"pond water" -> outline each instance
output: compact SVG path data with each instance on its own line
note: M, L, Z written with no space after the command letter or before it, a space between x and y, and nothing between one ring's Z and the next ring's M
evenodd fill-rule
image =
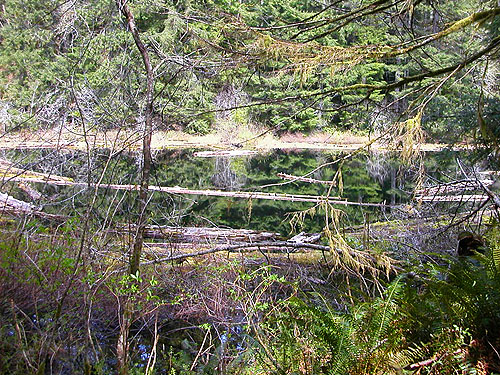
M211 189L233 191L271 192L319 196L328 194L341 197L353 202L397 204L406 203L416 182L418 165L402 165L397 155L386 152L375 152L361 153L349 158L342 163L333 163L346 155L336 152L324 152L276 150L262 154L233 157L197 157L196 150L178 149L158 152L154 155L154 166L151 177L151 185L166 186L178 186L191 189ZM150 202L153 223L162 225L213 226L278 231L285 236L293 230L289 220L294 213L310 209L315 203L186 195L177 195L154 192ZM101 184L136 184L139 163L139 153L120 153L110 158L108 150L96 150L90 157L81 152L56 152L52 150L15 150L6 152L3 157L16 163L16 167L73 178L76 182L97 181L105 169ZM82 187L66 187L34 184L44 197L38 202L45 212L71 214L77 211L81 213L88 203L90 191ZM94 216L96 220L122 220L133 222L135 213L133 205L135 193L100 188ZM424 158L426 179L444 180L457 177L457 170L454 151L444 151L437 153L427 153ZM390 209L350 206L338 206L346 213L345 218L348 225L360 224L368 213L372 222L389 214ZM295 227L295 231L319 232L323 226L323 219L320 211L315 215L306 215L302 226ZM336 180L337 186L285 180L278 177L279 173L302 176L314 170L308 177L319 180L329 181ZM17 197L30 200L23 191L17 191ZM337 173L341 169L341 179Z

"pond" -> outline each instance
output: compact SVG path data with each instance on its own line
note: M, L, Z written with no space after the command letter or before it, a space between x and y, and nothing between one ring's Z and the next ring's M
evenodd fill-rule
M402 205L410 200L412 190L415 186L419 168L415 165L403 165L396 154L378 151L359 153L352 157L338 152L279 150L265 153L233 157L226 156L200 157L196 150L186 149L156 151L150 185L162 186L178 186L191 189L297 194L316 196L338 196L351 202L384 203L389 206ZM150 203L153 223L161 225L190 226L213 226L277 231L284 235L295 231L317 232L322 230L324 221L320 210L311 210L317 203L289 201L167 194L163 192L153 192ZM123 152L110 156L109 150L96 150L90 155L74 151L57 152L49 149L36 150L13 150L5 152L3 157L15 163L17 167L50 174L69 177L82 182L102 180L100 184L136 184L140 161L138 153ZM81 186L71 187L34 184L43 197L36 204L41 206L45 212L72 215L76 212L82 213L94 191ZM135 193L102 188L99 192L93 215L97 221L117 221L134 222L135 217L134 203ZM425 178L438 181L457 177L456 152L443 151L436 153L425 153ZM338 206L345 212L346 225L355 225L363 222L367 215L373 221L384 218L392 208L346 206ZM302 176L317 180L334 181L335 185L286 180L278 174ZM299 225L292 227L290 220L294 213L310 210ZM16 188L10 193L21 199L29 200L25 192Z

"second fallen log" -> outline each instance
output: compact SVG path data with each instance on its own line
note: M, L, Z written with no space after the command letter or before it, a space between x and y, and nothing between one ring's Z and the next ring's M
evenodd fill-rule
M167 239L172 242L179 243L183 242L196 243L212 243L247 242L271 241L281 239L280 234L275 232L260 231L243 229L200 227L182 227L168 226L150 225L145 228L144 236L147 238L158 239ZM114 230L119 233L133 232L136 226L123 226Z

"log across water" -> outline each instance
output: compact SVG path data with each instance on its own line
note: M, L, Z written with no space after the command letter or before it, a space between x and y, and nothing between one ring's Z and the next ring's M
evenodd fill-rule
M204 189L190 189L177 186L171 187L150 185L147 190L152 191L183 195L192 195L209 196L251 199L278 200L282 201L299 202L326 203L334 205L371 207L392 207L384 203L373 203L355 202L339 199L335 197L294 194L275 193L244 191L228 191ZM45 178L18 175L3 178L3 182L27 182L47 184L62 186L75 186L116 190L138 191L140 186L136 185L100 184L89 184L82 182L76 182L56 178L60 176L53 176L49 179Z

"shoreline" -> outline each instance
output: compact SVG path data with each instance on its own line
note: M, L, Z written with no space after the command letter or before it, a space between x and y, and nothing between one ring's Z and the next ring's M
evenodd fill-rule
M258 152L267 152L275 149L290 150L298 150L352 152L364 147L372 150L383 151L400 151L396 149L390 149L387 145L379 143L370 144L370 138L366 136L339 133L334 135L319 133L307 136L302 134L287 134L279 138L269 135L254 138L248 137L235 138L235 143L224 142L221 135L213 133L206 135L193 135L176 131L156 131L152 137L151 150L158 151L172 149L198 149L216 151L231 151L236 157L239 150L243 155L250 150ZM13 133L7 133L0 137L0 149L4 150L21 149L46 149L87 151L93 149L109 149L117 151L128 151L133 152L141 150L142 140L138 132L128 130L115 130L95 132L86 136L70 130L50 129L32 132L24 131ZM456 145L433 143L424 143L419 145L420 150L424 152L436 152L448 149L455 151L471 150L471 146L466 144Z

